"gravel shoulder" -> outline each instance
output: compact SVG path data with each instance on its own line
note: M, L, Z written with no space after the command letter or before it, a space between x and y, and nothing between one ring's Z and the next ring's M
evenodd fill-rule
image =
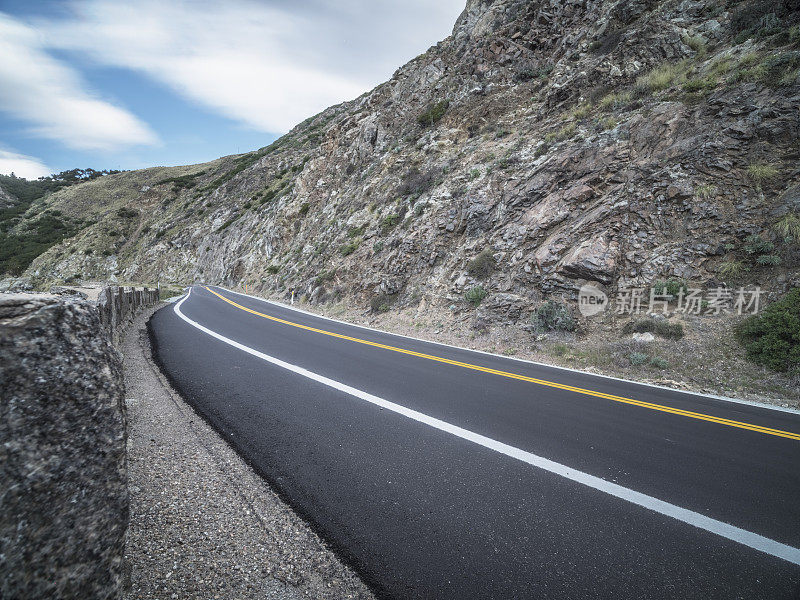
M169 385L153 362L145 324L157 307L142 312L128 331L123 347L128 423L128 463L131 509L125 557L130 567L130 586L125 598L281 599L373 598L367 587L228 445Z

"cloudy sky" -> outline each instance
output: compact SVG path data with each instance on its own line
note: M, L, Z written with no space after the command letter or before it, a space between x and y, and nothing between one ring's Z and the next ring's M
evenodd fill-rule
M353 98L390 77L395 69L448 35L466 0L0 0L0 173L11 173L31 178L75 167L132 169L148 166L196 163L266 145L300 121L330 105Z

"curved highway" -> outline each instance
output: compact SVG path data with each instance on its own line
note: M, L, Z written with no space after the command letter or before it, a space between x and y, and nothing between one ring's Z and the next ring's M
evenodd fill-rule
M378 595L393 598L459 599L476 598L800 598L800 413L701 396L461 349L350 325L216 287L195 286L180 301L156 312L149 323L156 359L178 390L370 584Z

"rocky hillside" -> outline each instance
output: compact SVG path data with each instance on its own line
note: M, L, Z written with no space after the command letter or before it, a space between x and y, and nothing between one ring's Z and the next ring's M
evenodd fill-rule
M354 100L330 108L305 121L267 148L201 165L119 173L59 191L33 204L26 218L53 210L84 223L78 233L36 258L27 273L40 281L82 278L174 282L207 281L281 294L293 288L313 302L342 298L362 307L449 306L478 283L519 317L550 294L571 298L586 280L611 288L631 283L648 285L658 278L675 277L707 285L759 283L777 294L799 284L797 240L788 234L800 211L800 34L798 1L514 0L470 0L449 37L398 70L388 82Z

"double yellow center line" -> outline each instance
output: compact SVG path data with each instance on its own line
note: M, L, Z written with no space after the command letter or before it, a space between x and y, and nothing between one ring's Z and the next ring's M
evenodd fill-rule
M600 398L622 403L734 427L800 441L800 434L722 418L711 415L684 410L664 405L656 404L545 380L449 359L345 335L304 325L262 313L241 305L225 297L206 286L205 289L226 302L244 311L282 324L329 336L378 348L495 375Z

